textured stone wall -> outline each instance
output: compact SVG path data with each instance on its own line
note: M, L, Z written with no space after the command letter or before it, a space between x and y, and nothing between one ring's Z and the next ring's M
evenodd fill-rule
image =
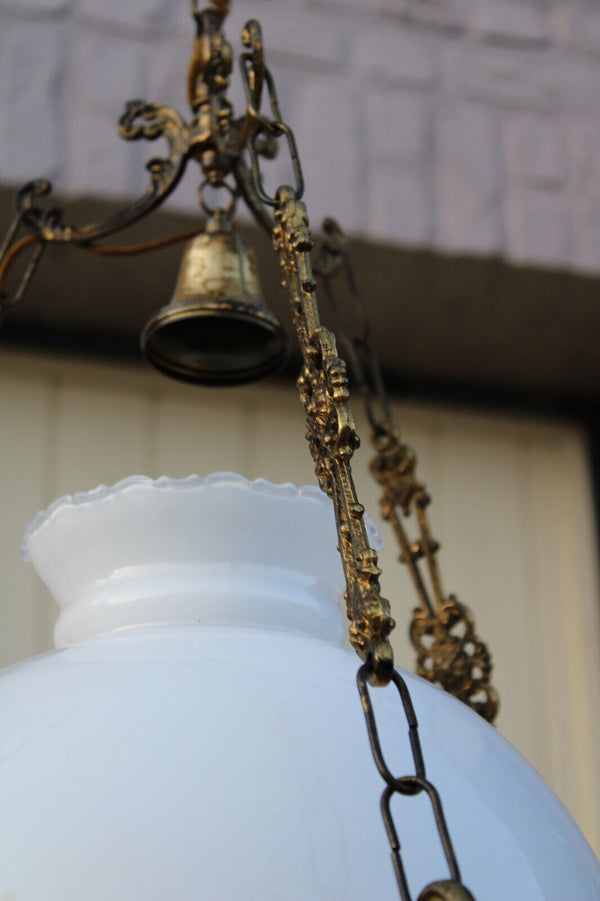
M600 269L600 3L593 0L353 0L234 0L227 34L236 47L243 22L252 15L261 20L285 118L293 124L303 160L314 221L331 212L352 232L403 246L432 247L444 252L506 257L512 261L589 271ZM138 97L171 103L185 113L184 78L192 32L187 0L0 0L0 182L18 183L36 174L50 176L62 192L133 196L144 187L142 160L159 149L119 143L114 126L124 99ZM272 165L267 184L290 179L284 155ZM193 184L174 201L179 208L192 209L196 198Z

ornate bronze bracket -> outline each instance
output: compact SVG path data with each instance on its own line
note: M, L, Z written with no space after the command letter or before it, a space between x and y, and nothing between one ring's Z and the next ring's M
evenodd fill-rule
M65 224L62 209L45 210L36 203L51 192L50 182L40 180L28 183L17 195L15 202L15 218L0 252L0 265L13 244L19 229L24 228L43 242L89 244L117 233L149 214L163 203L177 187L190 160L199 163L205 181L218 186L231 174L239 191L261 226L272 232L273 222L255 190L253 180L243 158L249 139L253 138L256 155L273 156L277 150L273 135L265 134L261 143L257 133L265 132L265 121L259 113L265 67L260 26L253 20L246 24L243 41L248 50L240 58L249 100L246 112L240 119L234 121L231 105L225 96L232 65L232 51L222 32L222 21L228 11L229 3L214 3L212 8L198 11L193 1L192 8L197 27L197 35L188 75L188 98L194 115L189 124L171 107L142 100L129 100L119 121L119 134L127 141L166 139L169 155L152 157L146 165L150 178L147 189L137 200L103 220L82 225ZM12 301L20 299L33 273L32 267ZM36 262L43 251L37 246Z

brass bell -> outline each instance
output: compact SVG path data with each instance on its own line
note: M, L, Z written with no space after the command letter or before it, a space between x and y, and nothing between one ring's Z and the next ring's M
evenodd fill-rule
M160 371L177 379L196 384L231 385L247 383L272 373L284 363L287 357L287 341L285 333L277 318L268 310L260 294L254 254L235 231L228 214L216 209L208 220L205 232L191 240L185 250L173 298L170 303L150 319L141 334L141 346L148 360Z

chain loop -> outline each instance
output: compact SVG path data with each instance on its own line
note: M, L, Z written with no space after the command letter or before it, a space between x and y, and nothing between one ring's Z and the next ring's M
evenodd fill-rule
M446 886L447 891L453 890L455 894L439 895L440 899L474 901L472 895L462 884L458 865L444 815L440 796L433 784L427 779L418 730L418 723L406 683L398 672L394 671L391 679L399 693L408 727L408 734L415 770L414 774L398 777L393 775L385 759L382 751L368 685L370 678L372 664L369 660L358 669L357 684L365 717L370 745L376 767L386 785L381 797L381 812L390 845L393 865L402 901L412 901L401 856L401 846L391 810L391 799L397 794L407 797L413 797L425 792L430 800L438 833L452 879L430 884L419 897L419 901L435 901L436 895L432 893L435 886ZM460 890L461 894L456 894L456 890Z
M294 197L299 201L304 194L304 182L294 134L291 128L286 123L273 123L271 136L285 135L293 168L295 183ZM257 130L249 138L249 148L253 177L258 195L262 202L272 207L278 207L277 197L268 195L264 188L258 157L257 141L262 133Z
M259 79L255 71L254 54L245 53L240 56L240 69L245 91L247 106L247 114L254 126L249 136L248 146L255 189L261 201L268 206L278 207L277 196L269 196L265 190L259 162L259 154L262 150L258 142L265 136L274 140L285 135L292 164L295 184L294 195L296 200L300 200L304 193L304 179L294 134L290 126L282 120L274 79L270 71L263 62L260 74L260 84L264 78L268 90L271 118L266 118L259 109L260 96L256 96L256 89Z
M198 190L198 199L201 206L204 211L210 218L217 210L221 210L228 219L233 216L237 202L237 194L235 189L225 181L214 182L209 179L205 179L200 186ZM213 207L208 203L205 196L205 192L207 188L212 188L215 190L225 189L229 194L228 204L224 207L219 206Z

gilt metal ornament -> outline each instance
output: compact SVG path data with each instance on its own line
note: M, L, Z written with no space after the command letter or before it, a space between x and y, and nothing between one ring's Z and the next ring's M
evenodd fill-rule
M118 127L124 140L166 140L169 155L148 161L149 183L142 197L105 220L78 226L66 224L61 210L40 208L39 201L51 192L48 181L30 182L17 194L15 219L0 253L0 285L16 257L29 245L34 246L24 275L13 297L0 293L0 310L20 299L47 244L71 244L96 252L108 250L97 242L122 230L160 206L176 187L190 161L198 165L203 174L198 197L206 212L206 187L223 188L243 199L259 224L272 236L303 360L297 388L306 414L307 436L319 485L333 501L339 548L344 571L351 643L362 661L358 683L375 763L386 784L382 797L382 810L402 901L411 901L400 857L400 844L389 806L394 793L413 797L425 792L433 807L438 835L444 849L451 878L430 883L419 896L419 901L473 901L463 885L436 789L427 779L418 736L418 723L405 683L395 669L389 635L394 626L388 601L380 595L378 556L369 543L364 521L364 508L357 498L350 462L359 441L350 407L346 365L338 354L334 333L321 324L311 259L312 241L306 208L301 199L305 185L293 131L282 117L274 80L265 62L260 25L252 19L244 27L239 65L247 101L243 115L236 118L227 94L234 53L222 30L230 3L218 0L201 10L190 0L197 33L188 72L187 91L192 114L189 123L173 108L136 99L127 103ZM383 512L394 527L424 609L415 614L410 632L419 651L419 671L427 678L433 678L490 719L495 710L494 691L489 687L490 657L474 632L471 616L453 597L443 595L436 560L437 543L431 538L425 512L428 500L424 487L414 479L414 460L399 440L386 414L383 428L373 419L377 453L372 469L383 490ZM381 753L368 687L392 684L399 690L415 766L415 774L397 778L389 771ZM273 197L265 193L260 160L272 158L284 141L293 167L295 185L281 187ZM329 223L329 247L317 254L317 271L330 277L348 260L341 234ZM380 398L387 407L376 357L366 340L361 345L349 343L352 367L361 382L360 353L367 351ZM421 538L410 544L399 517L415 510ZM426 560L439 609L435 611L423 586L417 563ZM27 237L16 240L23 229Z
M425 487L415 476L416 459L412 450L401 442L396 429L382 429L373 436L376 454L371 463L371 473L383 490L380 504L383 518L391 524L400 548L400 561L407 566L421 605L414 610L410 628L410 638L417 652L417 673L457 697L490 722L496 718L499 703L498 696L490 681L492 670L491 656L486 646L476 634L473 613L453 595L445 595L437 559L439 544L432 536L427 514L431 499ZM417 519L419 535L415 541L410 540L403 521L412 514ZM425 573L420 567L424 561Z

